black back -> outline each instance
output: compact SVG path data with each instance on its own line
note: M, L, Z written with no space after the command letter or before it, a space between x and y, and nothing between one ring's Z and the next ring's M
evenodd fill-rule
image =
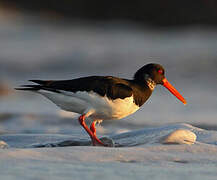
M118 78L107 76L92 76L88 77L85 77L71 80L53 81L44 81L44 83L40 82L39 84L42 84L42 86L48 87L52 89L68 91L73 92L81 91L85 91L89 92L92 91L97 93L101 96L103 96L108 95L106 96L112 99L120 98L123 99L123 98L128 97L132 95L132 90L128 85L127 81ZM31 81L39 83L38 82L34 80Z
M131 97L133 94L134 98L134 102L139 106L143 105L146 100L148 99L151 94L151 92L143 83L141 86L132 80L121 79L116 77L108 76L88 76L90 77L85 77L76 79L68 80L47 81L39 80L29 80L31 81L39 84L41 85L29 85L25 86L31 88L30 90L38 90L43 89L56 92L59 92L59 90L70 91L70 92L85 91L89 92L92 91L98 94L103 97L106 95L108 98L113 100L118 98L123 99L127 97ZM24 88L20 88L20 90L28 90Z

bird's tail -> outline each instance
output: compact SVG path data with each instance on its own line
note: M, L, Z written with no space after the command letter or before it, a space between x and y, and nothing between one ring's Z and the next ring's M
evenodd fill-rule
M37 91L43 88L39 85L23 85L17 88L14 89L18 90L22 90L33 91Z
M45 90L54 92L59 93L59 91L53 88L49 87L49 83L53 82L51 81L35 80L28 80L30 81L38 84L40 85L22 85L19 87L14 89L19 90L30 91L34 91Z

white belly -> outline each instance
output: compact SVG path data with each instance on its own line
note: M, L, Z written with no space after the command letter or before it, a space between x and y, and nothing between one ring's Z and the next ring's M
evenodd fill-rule
M93 92L89 92L89 93L81 91L76 92L76 93L64 91L61 91L61 93L57 93L44 90L40 90L39 93L45 96L62 109L68 111L75 112L81 114L86 114L86 115L91 117L94 119L104 120L111 119L120 119L125 117L133 113L139 109L139 108L134 102L133 97L128 97L124 99L119 99L121 98L114 100L109 99L105 96L106 97L102 97Z

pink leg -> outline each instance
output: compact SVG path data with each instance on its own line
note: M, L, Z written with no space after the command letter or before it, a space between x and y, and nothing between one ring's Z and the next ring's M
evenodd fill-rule
M97 136L96 135L96 130L95 126L96 122L94 121L93 121L90 127L91 132L92 130L93 135Z
M95 126L96 122L94 121L93 121L90 127L91 132L92 131L94 138L94 142L95 140L94 144L96 145L99 144L97 145L101 145L105 146L105 144L104 144L97 138L96 134L96 130Z
M86 131L89 135L91 139L94 146L98 145L105 146L96 136L95 122L94 124L94 122L92 123L90 129L91 127L91 130L89 129L85 122L85 115L81 115L79 118L79 122L81 125Z

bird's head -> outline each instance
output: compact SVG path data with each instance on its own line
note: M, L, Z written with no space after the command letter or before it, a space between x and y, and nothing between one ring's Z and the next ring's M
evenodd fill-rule
M134 80L139 83L143 83L147 84L150 89L152 90L154 89L156 85L160 84L167 88L168 90L182 102L185 104L187 104L186 100L182 97L182 96L169 82L166 78L165 75L165 71L163 67L161 65L157 64L156 64L151 63L144 66L137 71L134 76Z

